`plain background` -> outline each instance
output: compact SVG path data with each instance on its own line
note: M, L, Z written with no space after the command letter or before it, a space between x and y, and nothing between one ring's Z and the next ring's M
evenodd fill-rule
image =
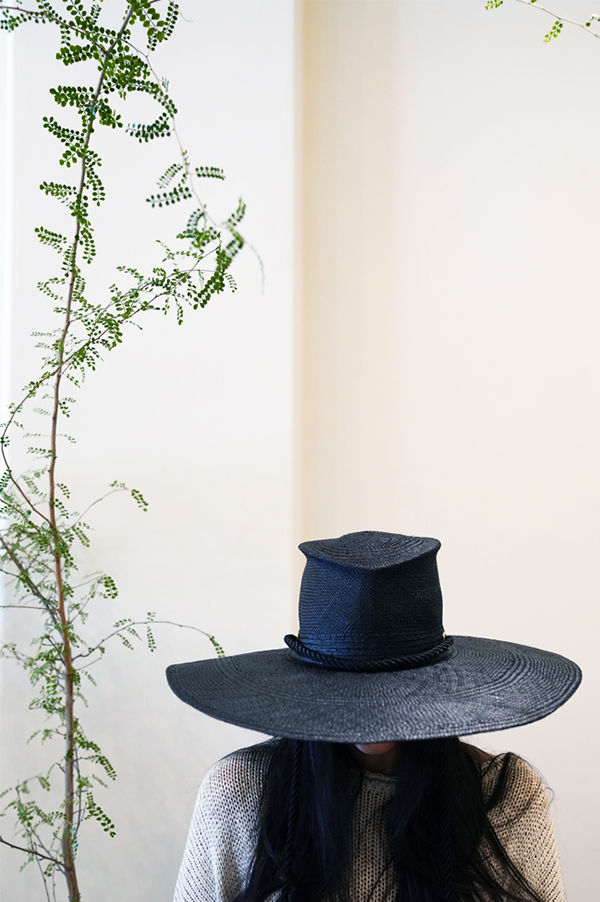
M193 0L175 34L154 62L170 80L182 138L196 164L223 166L229 179L208 193L214 208L226 216L241 194L249 206L245 232L266 264L264 292L257 258L248 252L236 268L239 291L190 316L182 327L161 318L132 333L87 382L69 428L79 443L64 450L64 473L81 508L117 478L144 492L151 506L144 515L123 495L94 508L94 542L81 570L105 569L117 579L120 599L97 614L98 629L120 616L141 617L148 611L213 632L229 654L277 646L293 625L301 540L367 528L439 536L447 631L519 641L559 651L582 664L585 683L566 707L539 724L479 739L487 750L513 749L535 763L554 791L556 821L570 902L593 900L598 880L598 786L597 548L599 543L600 311L598 286L600 114L597 109L600 41L569 27L550 46L541 42L553 19L511 0L491 13L480 0ZM203 637L164 627L156 654L112 647L86 723L118 769L117 786L99 797L118 827L113 841L92 824L80 853L85 902L160 902L171 895L197 786L211 761L257 736L210 721L175 700L163 680L165 664L212 654ZM5 79L2 191L9 228L3 231L5 249L3 365L5 397L12 397L36 368L30 332L48 324L47 304L34 287L53 265L51 254L34 243L32 228L61 216L36 186L56 173L56 146L40 127L41 116L55 113L45 88L66 78L54 60L50 29L28 27L14 37L14 94ZM180 226L179 211L150 211L144 199L177 151L168 141L138 148L124 135L104 143L108 201L98 216L99 284L111 281L114 264L149 265L157 258L154 242ZM8 662L2 665L2 785L36 764L22 742L34 727L23 713L28 688ZM17 854L3 849L1 894L9 901L43 899L34 870L18 874ZM28 633L20 615L5 613L4 640ZM564 14L585 19L594 4L572 0ZM131 105L127 119L145 115Z

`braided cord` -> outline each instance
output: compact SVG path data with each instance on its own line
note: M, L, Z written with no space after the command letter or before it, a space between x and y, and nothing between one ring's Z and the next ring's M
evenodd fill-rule
M448 637L433 648L419 653L375 661L354 661L350 659L327 654L316 651L308 647L292 634L284 636L284 641L292 651L307 661L332 669L354 672L365 672L388 671L409 669L434 663L443 657L453 644L453 637Z
M299 740L294 740L294 752L293 771L289 803L287 831L284 860L284 868L282 888L279 902L289 902L290 898L294 840L297 822L298 802L300 783L303 743Z

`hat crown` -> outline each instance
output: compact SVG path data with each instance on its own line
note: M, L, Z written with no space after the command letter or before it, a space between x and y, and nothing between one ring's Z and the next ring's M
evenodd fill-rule
M363 531L327 541L308 542L300 546L307 559L300 597L300 636L285 636L287 647L173 665L167 671L170 686L183 701L214 717L271 735L318 742L361 743L419 740L492 731L537 721L564 703L578 687L582 675L575 663L550 652L495 640L461 636L445 637L442 631L442 600L435 559L440 543L430 539Z
M435 558L441 544L435 539L363 530L333 539L305 542L298 547L307 557L299 598L299 641L313 652L354 661L371 662L417 654L433 648L443 640L442 596Z

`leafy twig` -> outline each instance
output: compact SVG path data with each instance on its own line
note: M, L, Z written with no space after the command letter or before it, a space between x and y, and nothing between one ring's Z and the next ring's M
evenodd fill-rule
M24 852L33 857L39 858L50 861L62 869L62 862L58 859L42 853L37 850L28 849L24 847L14 844L6 840L0 835L0 843L16 850Z
M557 38L560 34L562 29L562 23L567 23L583 29L587 33L600 40L600 35L591 29L592 22L600 22L600 15L593 15L589 17L583 22L577 21L556 13L538 3L537 0L517 0L515 1L528 6L533 7L553 17L555 20L554 24L548 33L544 36L544 42L549 43L553 38ZM488 0L485 9L495 9L504 4L503 0Z

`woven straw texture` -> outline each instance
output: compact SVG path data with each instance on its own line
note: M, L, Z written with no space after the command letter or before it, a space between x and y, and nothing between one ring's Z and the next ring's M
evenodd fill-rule
M367 742L420 739L493 731L532 722L554 711L572 695L582 678L578 667L571 661L553 653L511 643L468 637L456 637L446 659L434 665L396 672L352 673L329 670L302 662L287 648L170 666L166 672L171 688L180 699L212 717L274 736L338 742Z
M299 546L307 558L302 580L299 604L300 640L310 648L337 656L370 660L417 653L432 647L443 639L442 597L435 557L441 543L433 539L366 531L346 535L336 539L307 542Z
M559 655L511 643L466 637L444 637L442 596L436 564L439 540L364 530L331 539L303 543L300 547L307 559L299 597L299 635L284 637L290 648L170 666L166 672L171 688L182 700L215 718L275 736L344 742L366 742L440 737L498 730L531 722L547 715L565 702L580 684L580 668Z
M256 842L257 817L265 772L271 751L268 742L233 754L219 762L209 771L200 789L175 892L175 902L233 902L248 875ZM507 803L493 814L492 822L506 850L545 902L566 902L559 860L545 787L538 775L523 760L516 758L510 774ZM394 778L367 773L355 807L353 825L355 850L351 878L351 896L354 902L394 902L394 871L385 869L390 854L385 827L386 808L394 788ZM497 759L482 767L484 793L491 792L499 763ZM275 902L277 893L269 897L269 902Z

